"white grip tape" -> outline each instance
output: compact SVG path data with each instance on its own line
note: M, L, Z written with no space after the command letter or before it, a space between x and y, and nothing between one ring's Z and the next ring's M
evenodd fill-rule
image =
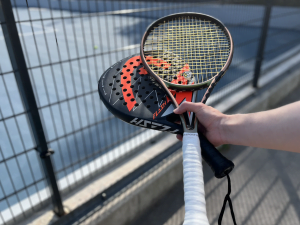
M197 133L187 133L185 132L183 136L183 144L182 148L183 152L183 163L184 185L185 214L184 222L183 225L209 225L208 218L207 219L206 209L205 196L203 175L202 166L202 161L200 143L199 138Z

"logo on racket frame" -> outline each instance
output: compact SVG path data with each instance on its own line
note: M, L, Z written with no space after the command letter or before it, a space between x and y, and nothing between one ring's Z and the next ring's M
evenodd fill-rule
M140 126L145 128L149 128L162 131L166 131L173 133L175 133L179 131L178 129L171 131L170 130L170 128L172 127L168 126L155 122L153 122L146 120L138 118L134 118L134 119L130 121L130 124L132 124L136 126Z

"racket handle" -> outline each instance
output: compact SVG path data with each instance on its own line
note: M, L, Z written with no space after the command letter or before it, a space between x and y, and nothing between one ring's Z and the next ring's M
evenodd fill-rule
M183 225L209 225L206 210L205 195L203 174L202 167L202 163L201 150L198 135L197 133L186 133L186 131L183 135L182 147L183 155L183 167L184 189L185 211L185 215Z
M212 145L202 133L198 133L200 141L202 152L202 157L211 168L213 171L216 178L222 178L228 174L232 171L234 167L234 163L225 157Z

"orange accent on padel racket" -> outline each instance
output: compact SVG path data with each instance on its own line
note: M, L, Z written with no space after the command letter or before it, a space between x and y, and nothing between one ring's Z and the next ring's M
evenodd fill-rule
M131 111L136 103L137 103L134 97L134 95L131 87L131 75L129 74L133 73L134 69L135 69L134 66L139 66L141 62L140 56L135 56L128 60L124 65L122 71L123 75L121 77L121 84L123 85L122 89L122 93L125 101L127 103L127 107L129 111ZM147 74L146 70L143 68L144 69L140 69L140 74Z
M162 60L163 59L154 58L151 56L146 56L147 65L148 63L149 65L152 64L158 67L163 67L161 68L165 69L169 68L171 64L166 61Z

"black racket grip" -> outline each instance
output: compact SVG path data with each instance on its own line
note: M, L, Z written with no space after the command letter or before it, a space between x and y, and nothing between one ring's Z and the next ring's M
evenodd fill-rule
M198 133L199 135L200 143L202 151L202 157L211 168L216 178L222 178L228 174L232 171L234 167L234 163L225 157L212 145L202 133Z

